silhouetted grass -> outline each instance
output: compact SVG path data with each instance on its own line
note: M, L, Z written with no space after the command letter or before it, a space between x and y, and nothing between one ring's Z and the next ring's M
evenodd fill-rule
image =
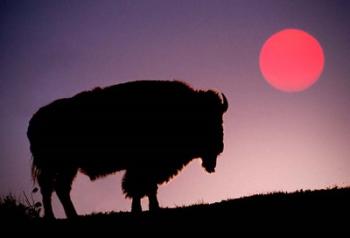
M23 191L23 199L19 198L12 194L7 194L9 195L0 198L0 219L10 221L26 221L40 217L41 206L41 202L35 202L33 198L32 194L37 192L39 190L36 188L34 188L31 195L28 197Z
M187 207L162 209L157 213L144 212L137 215L127 212L96 214L79 217L73 220L62 219L49 221L42 219L34 219L23 225L22 231L52 231L61 232L72 230L79 232L105 232L110 231L118 233L123 232L139 232L156 231L170 233L183 231L204 232L258 232L267 231L271 232L282 231L290 232L295 231L312 231L349 232L350 226L350 187L342 188L335 187L331 189L317 190L302 190L291 193L278 192L269 194L257 195L210 204L199 204Z

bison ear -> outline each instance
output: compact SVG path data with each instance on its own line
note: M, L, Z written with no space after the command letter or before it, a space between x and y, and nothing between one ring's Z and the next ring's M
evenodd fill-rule
M227 99L223 93L220 93L222 105L222 109L223 113L227 111L228 107L228 103Z

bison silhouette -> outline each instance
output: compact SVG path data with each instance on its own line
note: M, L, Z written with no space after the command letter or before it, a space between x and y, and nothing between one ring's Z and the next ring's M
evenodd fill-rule
M142 211L140 200L147 195L149 199L149 210L159 209L157 194L158 185L170 180L186 165L195 158L201 158L203 166L207 172L214 172L217 157L223 150L223 115L228 107L228 102L223 94L213 90L195 90L185 83L178 81L135 81L82 92L70 98L59 99L39 109L30 120L27 134L33 159L32 168L33 179L39 183L46 218L54 218L51 202L51 195L55 190L64 208L67 217L78 216L70 197L71 184L79 170L93 180L122 170L126 170L122 183L122 187L126 197L132 198L132 212L138 212Z

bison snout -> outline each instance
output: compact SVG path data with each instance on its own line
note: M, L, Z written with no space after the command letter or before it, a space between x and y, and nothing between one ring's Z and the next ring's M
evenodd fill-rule
M215 168L205 168L205 170L209 173L214 173L215 172Z
M216 162L216 156L211 157L211 156L209 157L203 157L202 160L202 166L208 173L212 173L215 172Z

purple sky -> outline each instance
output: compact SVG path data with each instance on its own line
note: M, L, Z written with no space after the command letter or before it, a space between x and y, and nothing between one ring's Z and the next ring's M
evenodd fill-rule
M177 79L186 81L196 88L215 88L223 91L229 100L230 107L224 118L225 126L225 152L219 157L216 174L207 174L196 161L192 163L176 178L159 189L160 205L171 207L201 202L210 202L263 192L324 188L333 185L343 186L350 185L350 26L350 1L312 1L262 0L194 1L125 1L34 1L0 0L0 194L28 192L33 188L30 173L31 157L26 132L29 119L38 108L58 98L71 96L83 90L129 81L149 79L166 80ZM269 86L260 74L258 58L261 46L270 35L285 28L298 28L308 32L318 39L325 53L325 68L320 80L308 90L298 93L283 93ZM122 172L91 183L84 175L78 175L73 185L72 196L79 214L90 213L94 211L130 210L130 200L125 200L120 187ZM56 214L64 214L54 196Z

